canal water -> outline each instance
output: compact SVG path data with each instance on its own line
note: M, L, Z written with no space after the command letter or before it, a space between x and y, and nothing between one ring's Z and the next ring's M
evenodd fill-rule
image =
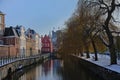
M23 73L22 72L23 72L21 69L21 74L19 71L19 73L15 73L15 74L16 75L12 76L12 80L103 80L103 79L99 77L90 71L85 68L81 65L79 65L75 63L70 60L69 61L65 61L57 59L52 60L51 58L50 60L48 60L44 62L43 63L33 67L27 70ZM18 76L19 75L21 76Z

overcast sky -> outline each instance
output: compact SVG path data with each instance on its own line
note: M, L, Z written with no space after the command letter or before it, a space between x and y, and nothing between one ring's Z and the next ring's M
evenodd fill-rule
M50 30L51 32L55 26L55 29L58 29L58 27L62 27L63 26L65 21L71 16L74 11L76 7L77 3L78 0L0 0L0 11L1 11L6 14L6 18L5 23L6 21L6 26L10 26L23 25L26 29L29 28L33 29L37 32L42 35L44 34L48 34Z

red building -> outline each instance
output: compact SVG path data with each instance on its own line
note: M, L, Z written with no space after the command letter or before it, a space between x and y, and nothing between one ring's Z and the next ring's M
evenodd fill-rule
M52 53L53 52L53 48L51 38L49 36L45 35L46 36L42 37L41 36L42 46L41 52L44 53Z

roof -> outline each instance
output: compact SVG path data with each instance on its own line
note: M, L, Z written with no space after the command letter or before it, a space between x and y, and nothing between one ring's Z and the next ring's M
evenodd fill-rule
M42 42L43 43L47 42L51 42L50 39L50 37L46 35L45 36L41 38Z
M19 36L15 29L12 27L8 27L10 28L5 28L4 36L13 36L18 37Z
M25 31L26 37L33 39L35 39L35 35L37 34L35 31L35 30L28 28L26 32Z
M22 35L21 34L16 28L15 30L18 36Z
M26 34L32 33L30 34L36 34L35 30L28 28L26 32Z
M19 26L18 24L15 28L16 31L19 37L21 36L22 32L21 33L22 29L24 30L24 34L26 34L25 29L22 25Z

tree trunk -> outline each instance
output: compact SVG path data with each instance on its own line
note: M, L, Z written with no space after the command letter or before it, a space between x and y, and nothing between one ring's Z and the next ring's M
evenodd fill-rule
M117 64L117 59L116 52L115 48L114 39L111 32L110 31L108 27L105 27L107 35L108 35L109 42L109 46L108 46L110 53L110 64Z
M110 64L117 64L117 58L115 49L115 45L114 44L110 46L109 48L110 54L110 59L111 57L110 61Z
M95 43L93 39L91 39L92 45L94 50L95 56L95 61L98 61L97 51Z
M86 58L90 58L89 51L89 44L88 46L89 42L88 44L85 38L85 40L83 39L84 46L86 55Z
M88 44L85 45L86 49L86 58L90 58L89 52L89 48Z

